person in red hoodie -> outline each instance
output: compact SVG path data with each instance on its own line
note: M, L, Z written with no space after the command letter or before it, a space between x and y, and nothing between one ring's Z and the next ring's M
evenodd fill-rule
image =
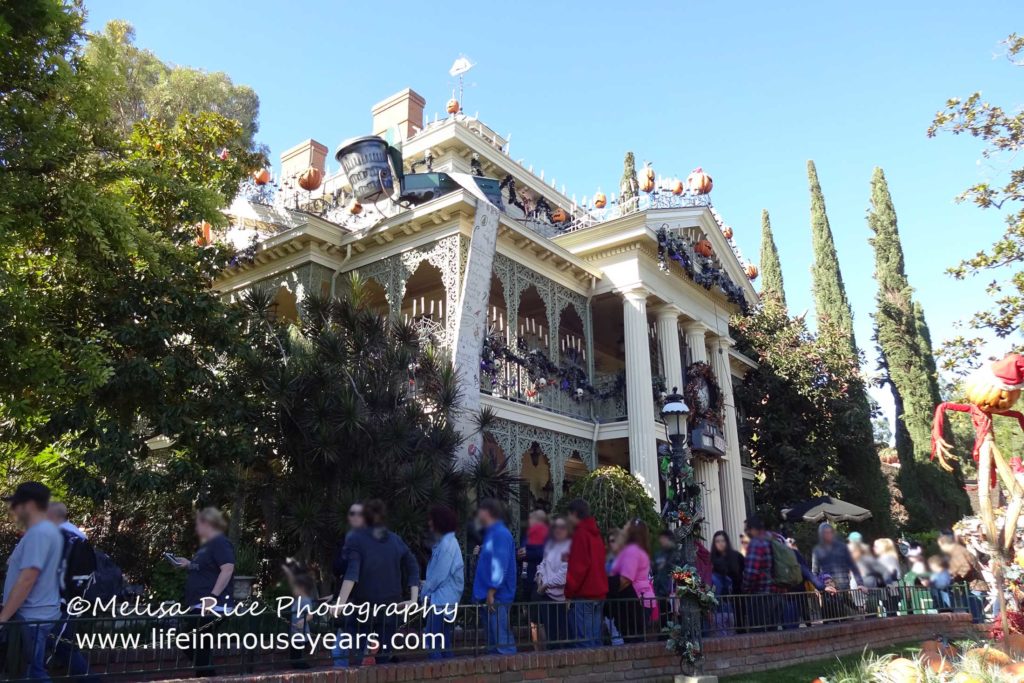
M602 601L606 598L609 584L605 568L606 549L595 521L591 515L589 503L582 499L576 499L569 503L567 508L568 518L574 529L568 562L565 595L570 605L570 621L578 647L599 647L602 643Z

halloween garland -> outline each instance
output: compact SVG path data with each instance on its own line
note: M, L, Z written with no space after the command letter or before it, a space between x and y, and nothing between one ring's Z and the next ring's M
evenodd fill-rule
M738 305L743 313L749 312L749 306L741 287L734 283L713 257L699 254L689 240L669 230L667 225L663 225L657 232L659 266L663 270L668 272L670 262L676 262L695 283L707 290L717 286L726 296L729 301Z

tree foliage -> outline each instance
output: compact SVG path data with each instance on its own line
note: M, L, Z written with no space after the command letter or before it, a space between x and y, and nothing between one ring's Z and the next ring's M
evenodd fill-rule
M970 201L981 208L1002 212L1006 226L1005 232L996 242L948 270L957 279L980 276L992 278L987 288L990 299L987 306L973 315L966 325L972 331L948 341L943 348L943 364L946 369L966 371L983 359L982 349L990 336L1007 341L1014 350L1024 350L1022 327L1024 320L1024 178L1024 167L1011 168L1024 147L1024 112L1015 107L1009 111L983 100L978 91L964 99L954 98L947 101L945 108L937 113L927 133L932 138L940 132L971 136L985 143L982 158L1001 167L1005 180L998 183L984 181L974 184L958 197L958 201ZM1024 36L1012 34L1004 42L1007 56L1014 66L1024 67Z
M922 529L948 526L969 509L960 475L944 477L935 472L920 472L930 468L931 448L931 425L934 408L941 400L929 335L921 306L915 300L906 272L896 213L882 168L875 168L871 183L871 207L866 217L873 236L869 239L876 256L875 277L878 284L874 325L883 381L893 394L896 421L895 444L901 465L899 480L912 525ZM922 486L922 477L929 482Z
M772 297L777 299L785 309L786 300L782 270L778 251L773 235L768 211L765 208L762 212L762 224L760 268L762 280L761 298Z
M855 488L842 464L842 446L848 438L848 416L852 392L861 390L858 367L845 352L842 334L831 325L822 326L817 335L810 333L802 317L791 318L778 300L769 297L752 315L734 318L733 325L738 349L759 363L735 389L741 416L740 433L748 448L759 479L759 504L765 512L776 517L785 506L819 495L835 495L868 508L874 512L873 529L888 532L888 496L880 496L877 490Z
M562 497L559 508L563 511L569 502L577 498L582 498L590 504L592 514L600 530L605 534L624 527L630 521L638 518L644 521L654 537L660 531L663 524L654 501L637 479L621 467L615 466L604 466L591 472L574 482L570 488L568 495Z
M253 89L244 85L236 85L227 74L167 64L150 51L134 45L135 30L128 22L116 20L107 23L102 32L91 35L85 53L86 62L104 78L109 87L112 121L117 131L127 137L136 123L145 119L157 120L170 125L182 114L216 113L240 123L236 141L241 147L252 148L258 127L259 98Z
M863 361L853 332L853 313L846 291L819 181L813 161L808 161L813 258L812 283L818 331L820 341L837 345L831 352L857 371L851 373L846 389L848 399L836 414L842 436L837 442L839 468L849 483L848 495L856 495L869 502L866 506L875 513L880 525L888 525L889 496L875 448L871 421L872 415L865 382L859 371Z

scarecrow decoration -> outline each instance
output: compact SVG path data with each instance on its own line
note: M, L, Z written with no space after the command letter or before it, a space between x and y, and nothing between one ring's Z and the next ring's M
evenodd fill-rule
M993 431L993 418L997 416L1015 419L1024 432L1024 414L1011 408L1018 400L1024 387L1024 355L1010 354L1000 360L990 363L968 378L966 385L966 403L942 402L935 409L931 438L933 456L946 471L953 471L950 460L955 460L950 444L943 437L945 412L949 410L970 414L975 432L973 458L977 464L979 509L993 557L993 572L997 585L1000 613L1005 615L1004 584L1004 568L1007 558L1012 556L1017 525L1024 505L1024 486L1015 476L1014 468L996 446ZM998 527L990 491L1000 482L1009 494L1009 502L1006 507L1002 527ZM1008 619L1003 619L1004 631L1008 630Z

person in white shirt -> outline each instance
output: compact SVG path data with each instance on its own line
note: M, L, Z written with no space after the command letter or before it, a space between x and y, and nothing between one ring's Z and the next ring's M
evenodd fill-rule
M87 535L78 527L69 521L68 507L62 502L58 501L51 502L47 511L47 516L50 521L62 530L67 531L87 541Z
M565 588L569 552L571 547L571 534L567 520L563 517L559 516L554 518L550 526L550 537L545 545L543 558L537 569L536 577L537 591L543 604L539 606L539 620L544 629L549 649L567 647L568 632L568 612L566 607Z

